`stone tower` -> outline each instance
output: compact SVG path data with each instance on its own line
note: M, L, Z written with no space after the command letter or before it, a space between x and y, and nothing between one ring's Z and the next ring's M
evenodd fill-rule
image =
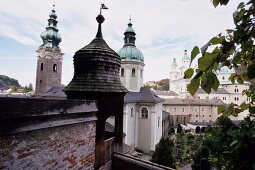
M36 78L35 95L39 95L47 91L54 86L59 86L61 85L62 63L63 55L64 55L58 45L61 41L61 37L59 33L58 34L57 23L58 23L56 14L53 5L53 9L49 15L48 24L45 31L41 33L41 37L43 41L43 44L38 48L37 53L37 71Z
M129 24L128 22L128 27L124 33L125 37L124 38L124 45L118 52L119 55L121 59L120 79L122 83L129 91L138 92L143 85L143 79L144 63L144 59L143 55L139 49L135 47L136 34L133 28L132 27L131 18Z

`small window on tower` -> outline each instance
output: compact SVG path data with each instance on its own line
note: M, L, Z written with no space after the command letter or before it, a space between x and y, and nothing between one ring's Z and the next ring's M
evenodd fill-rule
M143 70L141 70L140 72L140 76L142 79L143 75Z
M57 64L54 64L53 67L53 72L57 72Z
M42 80L40 80L40 84L42 84Z
M132 77L135 77L135 72L136 72L134 68L132 70Z
M43 71L43 63L41 63L40 68L41 71Z
M121 71L121 77L124 77L124 68L122 68Z

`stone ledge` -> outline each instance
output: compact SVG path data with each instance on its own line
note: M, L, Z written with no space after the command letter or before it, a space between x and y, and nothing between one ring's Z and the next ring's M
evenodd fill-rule
M30 131L60 126L80 123L84 122L95 121L97 120L96 115L97 109L95 101L79 100L60 100L46 99L24 98L0 98L0 135L5 135L15 133Z

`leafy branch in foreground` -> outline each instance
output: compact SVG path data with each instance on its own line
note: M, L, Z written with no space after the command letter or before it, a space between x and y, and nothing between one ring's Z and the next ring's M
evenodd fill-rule
M254 44L255 36L255 1L252 0L247 3L242 2L238 5L237 9L233 14L233 20L235 25L235 29L228 29L224 35L220 33L199 49L196 45L191 52L191 63L198 56L198 68L195 69L191 68L185 71L185 75L184 78L193 78L187 88L191 95L194 95L197 90L200 86L205 92L210 93L212 88L216 92L219 86L219 81L216 76L215 72L221 67L226 66L230 69L234 69L236 71L229 77L232 83L238 82L236 83L242 84L246 81L251 83L251 87L243 92L247 97L251 97L251 101L248 106L244 104L241 106L230 106L235 112L231 115L238 116L236 115L244 110L249 108L251 114L255 114L255 108L254 104L255 98L254 94L252 90L254 91L255 75L255 42ZM225 5L228 3L228 0L212 0L213 5L216 7L218 4ZM224 113L223 111L220 113Z

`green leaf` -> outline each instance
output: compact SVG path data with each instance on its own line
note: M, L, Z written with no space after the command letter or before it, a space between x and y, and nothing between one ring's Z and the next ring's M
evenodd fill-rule
M253 65L249 65L247 69L248 73L247 72L248 77L250 80L254 78L255 78L255 64L251 64Z
M206 79L203 79L201 82L201 87L205 92L209 94L210 92L211 94L211 84L210 80Z
M192 77L194 72L195 71L191 68L187 69L184 73L184 79L188 79Z
M239 84L243 84L244 82L245 81L241 78L238 78L237 81Z
M192 96L193 96L199 87L200 85L200 79L197 79L193 78L190 83L187 87L187 89Z
M223 5L227 5L229 1L230 0L220 0L220 4Z
M232 62L233 64L237 64L241 59L241 56L239 52L236 52L234 55Z
M245 110L249 108L250 104L246 104L244 101L240 106L242 110Z
M213 82L212 87L215 91L217 91L220 83L217 77L214 73L211 73L210 79L211 78L213 78Z
M215 8L218 6L219 2L219 0L213 0L213 4Z
M219 44L221 41L221 39L217 37L213 37L210 41L211 44L214 45Z
M211 88L215 90L216 92L219 86L219 82L217 77L214 73L210 72L206 72L202 78L201 84L201 88L207 93L209 94L211 92Z
M213 69L214 63L216 60L217 54L208 53L204 53L206 54L202 57L198 59L198 66L200 70L205 71L211 66L212 70Z
M238 8L243 8L244 6L244 2L241 2L238 6L237 8L240 9Z
M250 114L254 114L255 112L255 107L250 106L249 108L249 112Z
M194 59L199 53L199 49L198 46L195 46L192 51L191 54L191 60L190 65L191 63Z
M218 113L218 114L223 113L225 110L225 106L224 105L220 105L220 107L219 105L217 109Z
M230 147L238 143L238 141L236 140L234 141L230 144Z

